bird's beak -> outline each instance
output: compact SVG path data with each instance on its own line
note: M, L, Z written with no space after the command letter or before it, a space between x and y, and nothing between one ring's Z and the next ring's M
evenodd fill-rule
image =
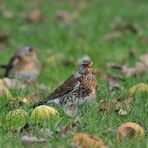
M90 68L94 67L93 66L93 63L91 63L87 66Z

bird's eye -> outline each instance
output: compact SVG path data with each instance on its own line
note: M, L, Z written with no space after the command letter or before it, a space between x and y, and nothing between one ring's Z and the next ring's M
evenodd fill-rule
M87 67L87 65L86 64L82 64L83 67Z
M29 52L32 52L33 51L32 48L29 48Z

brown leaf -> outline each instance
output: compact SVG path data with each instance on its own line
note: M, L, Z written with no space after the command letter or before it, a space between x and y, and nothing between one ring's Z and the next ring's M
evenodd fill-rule
M123 67L124 66L120 64L108 63L106 64L107 68L117 69L118 70L122 70Z
M73 134L77 133L76 132L76 130L78 126L76 123L72 122L68 124L63 126L56 131L56 135L57 134L63 137L70 133Z
M24 12L22 15L27 21L32 22L39 22L43 21L43 19L41 14L41 10L37 8L29 12Z
M3 47L7 47L9 44L9 38L8 34L3 33L5 34L0 34L0 45Z
M116 103L115 104L115 111L116 111L118 115L127 115L128 113L129 112L130 112L132 104L132 98L128 98L126 99L118 99Z
M99 112L103 112L101 111L105 112L106 115L108 115L111 110L113 106L112 102L110 101L111 102L104 100L102 100L99 105L98 110Z
M140 43L147 44L148 42L148 35L147 37L144 33L140 33L138 34L139 40L142 42Z
M105 112L106 116L107 115L112 111L116 112L118 115L125 115L131 110L132 102L132 98L122 99L123 98L117 99L112 99L112 97L109 101L103 100L100 102L98 109L99 112L103 112L101 111Z
M123 36L122 32L118 31L114 31L114 32L109 33L105 35L104 40L110 42L111 42L115 41L119 39Z
M108 146L104 143L102 139L99 138L94 135L90 135L81 133L76 134L73 138L73 141L74 143L79 145L84 148L94 147L97 148L107 148Z
M139 57L139 59L142 65L143 63L144 66L146 71L147 70L148 72L148 53L146 53L142 55Z
M4 78L2 79L6 87L11 89L16 88L16 87L20 89L24 89L26 86L24 83L18 80L9 78Z
M61 21L66 24L72 23L71 22L79 17L79 15L78 11L70 12L72 13L61 10L58 10L60 11L57 11L56 15L57 19Z
M132 32L133 33L138 34L139 32L139 26L138 25L134 23L126 22L124 26L125 28L126 29Z
M131 138L135 136L136 135L137 135L143 138L144 136L144 130L139 124L132 122L127 122L121 125L121 126L117 128L116 133L117 138L120 139L120 140L125 138L126 137L130 139Z
M112 75L108 73L106 79L108 86L108 90L109 92L114 90L115 89L120 89L121 88L120 81L123 81L125 79L117 77Z
M135 76L136 75L136 71L135 68L131 68L126 65L123 65L122 69L122 73L127 77Z
M36 135L36 137L42 137L43 136L47 138L48 136L48 138L52 136L53 134L53 132L47 128L32 127L31 128L30 124L26 123L24 127L21 128L21 133L23 133L25 135L29 136Z

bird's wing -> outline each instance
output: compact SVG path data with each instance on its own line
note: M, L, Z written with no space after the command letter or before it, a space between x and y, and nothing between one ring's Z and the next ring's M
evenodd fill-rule
M9 73L14 66L18 63L19 57L14 56L14 57L11 58L6 68L5 76L8 77Z
M34 108L40 105L42 105L48 103L60 104L60 103L59 99L63 96L69 92L73 91L80 83L81 79L81 77L73 75L71 75L67 80L63 82L64 83L60 85L51 95L47 97L43 100L34 104L33 107Z
M69 92L70 92L75 89L75 87L79 85L80 83L80 77L76 77L74 75L70 76L65 82L64 80L64 83L57 88L49 97L45 98L45 100L49 100L47 101L52 100L59 98L63 96Z

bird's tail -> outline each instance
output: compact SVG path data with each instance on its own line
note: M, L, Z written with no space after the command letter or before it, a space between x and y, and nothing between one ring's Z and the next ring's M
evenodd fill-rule
M0 65L0 68L6 69L8 66L9 65Z
M51 104L60 104L59 99L60 98L53 99L52 100L50 96L46 98L45 99L34 104L33 107L34 108L38 106L48 104L46 105Z

